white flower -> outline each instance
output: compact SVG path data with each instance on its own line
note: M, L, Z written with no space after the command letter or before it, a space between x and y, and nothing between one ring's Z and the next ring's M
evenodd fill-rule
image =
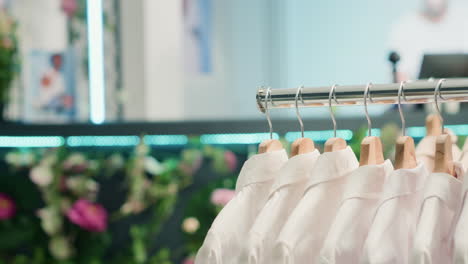
M147 156L146 158L145 156L144 164L145 170L149 173L153 175L158 175L164 172L165 171L165 167L158 161L153 157L149 156Z
M53 179L53 173L50 167L41 165L39 165L39 166L32 168L29 175L31 180L32 181L39 186L44 187L45 187L51 184Z
M52 237L49 243L49 250L52 256L59 260L64 260L70 258L73 254L73 249L69 241L66 237L62 236L54 236L56 237Z
M6 162L14 166L20 167L21 166L31 166L35 161L35 157L33 153L28 152L22 153L24 152L8 152L5 158Z
M125 161L121 154L119 153L114 153L116 154L112 154L109 158L109 162L110 166L114 169L119 169L125 166Z
M49 235L54 235L58 233L62 228L62 219L59 211L56 209L49 207L38 210L37 214L41 220L41 226L45 232Z
M200 224L198 220L194 217L189 217L185 219L182 224L182 228L184 232L191 234L195 233L199 228Z

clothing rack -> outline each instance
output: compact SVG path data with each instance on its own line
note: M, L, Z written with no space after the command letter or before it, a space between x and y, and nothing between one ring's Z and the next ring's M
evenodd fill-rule
M333 98L331 101L331 106L358 105L364 105L364 91L369 85L367 104L398 104L398 92L402 83L392 83L390 84L376 84L336 86ZM296 95L299 88L276 89L272 89L268 93L268 88L262 87L257 92L256 98L258 106L261 112L265 113L266 102L268 109L279 108L292 108L296 107ZM401 99L401 104L409 104L434 103L436 88L441 79L413 81L404 83ZM438 102L457 101L457 102L468 101L468 78L457 78L455 79L447 79L441 83L437 100ZM329 106L330 92L332 86L322 87L302 87L298 103L298 107L316 107Z

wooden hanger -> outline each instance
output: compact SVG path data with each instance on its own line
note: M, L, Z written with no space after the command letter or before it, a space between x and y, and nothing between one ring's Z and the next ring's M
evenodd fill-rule
M413 138L405 135L406 127L406 123L403 112L401 104L401 97L404 96L404 88L405 82L401 82L400 87L398 93L398 107L400 115L402 126L402 131L403 135L397 138L396 142L395 163L395 169L411 169L416 167L417 163L415 147L414 140Z
M427 116L426 121L426 136L438 136L442 134L443 133L442 128L442 121L440 116L436 114L431 114Z
M267 153L283 149L283 145L282 144L279 140L273 139L273 130L268 104L268 99L272 102L271 94L271 90L272 89L268 88L265 95L265 106L264 104L265 113L268 123L269 127L270 139L266 140L259 144L258 153L260 154Z
M430 133L429 129L432 129L431 133L436 136L434 166L433 172L447 173L456 177L454 167L452 153L452 142L450 134L442 134L444 126L444 124L438 104L438 99L441 95L440 94L440 89L445 79L440 79L436 87L434 95L434 103L437 113L436 117L429 116L426 121L426 125L428 130L428 134ZM438 131L436 127L431 127L432 124L439 122Z
M291 157L293 157L297 155L309 153L315 150L315 145L313 140L309 138L299 138L294 141L291 146Z
M283 149L283 145L282 144L279 140L273 139L263 141L259 146L258 151L259 154L267 153Z
M371 165L375 165L382 164L384 161L382 143L379 137L372 136L371 133L372 129L372 125L370 117L368 113L367 106L367 98L370 97L369 90L373 83L368 83L365 89L364 96L364 105L366 118L368 122L368 135L370 136L365 137L361 143L360 166Z
M342 150L346 148L347 146L347 144L345 140L341 138L334 137L327 140L324 147L324 151L327 152L332 152Z
M336 98L336 89L337 85L336 84L331 87L328 100L329 102L329 110L332 121L333 122L334 136L333 138L330 138L325 142L324 149L325 152L332 152L342 150L346 148L347 144L345 140L341 138L338 138L336 135L337 128L336 119L333 112L332 105L332 97L335 101L337 105L339 103L338 102Z
M396 142L395 163L395 169L411 169L416 167L417 165L417 161L416 157L414 140L412 137L406 136L401 136L399 137L398 137Z
M369 136L364 138L361 144L360 162L360 166L372 165L376 165L381 164L384 162L383 151L382 144L380 138L375 136Z
M312 139L304 137L304 126L302 118L300 114L298 104L299 98L300 98L302 102L302 90L302 86L298 88L296 93L295 100L296 114L300 125L301 133L301 138L296 139L292 144L291 147L291 157L293 157L297 155L309 153L315 150L315 145Z

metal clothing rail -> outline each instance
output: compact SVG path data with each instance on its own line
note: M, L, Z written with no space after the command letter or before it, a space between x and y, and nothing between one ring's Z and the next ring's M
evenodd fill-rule
M271 89L267 99L267 88L260 88L257 92L256 98L258 106L261 112L265 112L265 103L268 103L268 109L279 108L295 108L296 94L299 88L275 89ZM434 102L435 90L440 79L424 80L405 82L403 90L404 95L401 101L402 104L430 103ZM451 101L468 101L468 78L458 78L456 79L447 79L441 84L438 102ZM335 89L335 95L331 101L332 106L357 105L364 105L364 92L367 85L350 85L342 86L338 85ZM398 93L401 83L392 83L390 84L371 84L369 88L368 104L398 104ZM316 107L329 106L329 98L331 86L326 87L302 87L301 94L301 98L298 104L299 107Z

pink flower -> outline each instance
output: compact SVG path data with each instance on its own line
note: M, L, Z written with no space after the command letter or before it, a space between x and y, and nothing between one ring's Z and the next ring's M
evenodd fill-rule
M76 11L77 11L78 7L77 1L75 0L62 0L62 2L61 6L63 11L69 16L73 16Z
M194 257L187 257L183 262L182 264L194 264L195 262L193 258Z
M212 193L211 198L211 203L218 206L224 206L234 197L235 193L235 191L228 189L217 189Z
M92 203L84 199L79 199L81 200L76 201L73 205L68 211L66 215L70 221L86 230L94 232L102 232L106 230L107 226L107 213L105 209L101 205Z
M235 154L231 151L225 151L224 154L224 159L230 171L233 172L236 170L237 166L237 158Z
M3 193L0 193L0 220L6 220L11 218L15 215L16 211L16 207L14 202L12 198L9 196Z

